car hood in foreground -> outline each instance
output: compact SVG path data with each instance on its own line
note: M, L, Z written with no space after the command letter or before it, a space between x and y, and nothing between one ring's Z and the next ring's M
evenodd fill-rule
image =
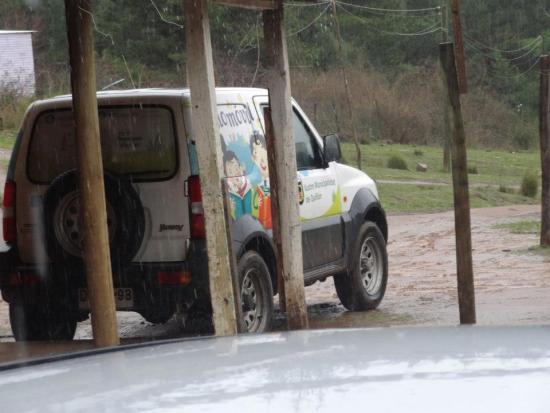
M108 412L241 412L245 411L278 412L334 412L361 411L392 412L550 412L550 327L487 328L473 327L451 328L404 328L306 331L226 338L179 341L125 349L13 369L0 372L0 405L5 412Z

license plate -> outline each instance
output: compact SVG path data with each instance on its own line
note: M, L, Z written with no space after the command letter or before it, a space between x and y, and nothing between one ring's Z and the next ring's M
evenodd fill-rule
M120 309L120 310L133 308L134 302L133 290L130 288L114 288L114 294L116 309ZM78 289L78 294L79 310L89 310L88 291L82 288L83 289Z

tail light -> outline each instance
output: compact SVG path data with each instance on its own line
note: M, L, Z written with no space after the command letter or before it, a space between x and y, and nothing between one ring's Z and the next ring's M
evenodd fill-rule
M191 238L205 239L205 229L204 212L203 207L200 180L198 175L189 176L188 183L188 193L190 201L190 211L191 215L190 219L191 227Z
M4 192L3 205L3 238L6 243L13 243L17 240L17 236L15 214L16 186L15 182L7 180L5 184Z
M157 274L157 278L160 285L188 285L191 281L191 273L188 271L178 271L174 272L166 271L158 271Z

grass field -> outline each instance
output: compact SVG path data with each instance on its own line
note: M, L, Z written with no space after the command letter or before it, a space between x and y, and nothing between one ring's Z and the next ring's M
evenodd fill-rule
M17 132L12 130L0 130L0 149L12 149L15 142L15 140Z
M431 212L451 209L453 205L452 174L442 171L442 148L422 146L369 144L361 146L363 157L363 170L378 182L382 203L388 212ZM528 198L519 194L519 186L524 175L529 172L539 173L540 167L540 156L538 152L511 152L499 150L477 149L468 149L468 164L470 168L476 167L477 173L469 175L471 204L472 208L517 204L532 204L540 202L539 198ZM388 159L393 155L397 155L404 159L408 166L408 170L391 169L386 167ZM343 143L343 155L348 164L353 165L356 158L354 145L347 143ZM428 172L416 172L417 162L428 165Z
M378 182L381 199L386 210L391 213L406 212L433 212L451 209L453 205L453 194L450 173L442 171L442 148L423 146L393 145L370 144L362 145L363 161L363 170ZM469 175L470 183L471 206L475 208L517 204L532 204L540 202L540 197L528 198L520 195L518 190L524 175L529 172L539 173L540 167L539 152L515 152L481 149L468 149L469 167L475 167L478 173ZM0 149L11 149L15 141L16 131L2 130L0 134ZM398 155L404 159L409 170L397 170L386 167L388 159L394 155ZM343 143L343 155L348 164L353 165L356 157L354 145L348 143ZM416 172L416 163L428 164L428 172ZM8 160L0 160L4 168ZM501 185L507 191L501 192Z

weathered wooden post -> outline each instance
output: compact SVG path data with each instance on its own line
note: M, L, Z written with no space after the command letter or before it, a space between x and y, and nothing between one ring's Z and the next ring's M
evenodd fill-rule
M443 107L442 105L443 115L443 170L447 172L451 172L451 134L450 119L449 106L447 102L447 94L445 80L443 72L441 72L443 87ZM447 43L449 35L448 28L448 13L447 0L442 0L442 4L440 9L441 17L441 43ZM443 71L442 67L440 71Z
M74 117L76 126L76 141L78 165L78 188L80 195L80 211L83 228L83 251L94 341L97 346L113 346L119 344L108 236L102 157L101 152L97 101L91 6L91 0L65 0L66 18L69 46Z
M279 303L281 311L286 313L286 303L285 286L282 268L282 252L281 231L278 212L280 207L278 197L280 189L277 172L278 168L275 152L275 142L273 132L273 127L271 113L271 109L267 106L264 110L264 116L266 139L266 143L268 154L268 162L270 181L271 198L273 235L273 239L276 249L276 271L277 287L279 298Z
M471 226L468 180L467 161L465 134L461 109L459 85L454 54L454 48L452 43L445 43L440 45L440 56L441 64L444 70L447 86L449 103L452 110L452 118L453 132L451 149L455 218L456 249L457 265L457 279L460 319L460 324L476 324L475 297L472 257Z
M305 300L302 253L301 224L299 214L296 153L293 132L293 112L291 102L290 79L285 32L283 24L283 0L276 0L276 9L263 11L263 24L266 55L265 62L268 73L266 77L268 85L275 150L275 160L278 166L277 170L279 211L277 211L280 225L282 250L282 269L285 289L288 323L289 329L303 329L308 327L308 321Z
M460 0L450 0L451 4L452 23L454 34L454 40L455 38L454 46L456 58L455 63L458 78L459 90L460 94L466 94L468 89L467 84L467 79L465 61L462 26L460 12Z
M548 127L549 105L549 82L550 60L549 55L543 55L540 59L540 104L539 123L540 145L542 178L541 201L541 235L540 240L541 246L550 247L550 137Z
M342 42L343 44L339 21L337 14L337 9L336 0L331 0L332 6L332 13L335 24L338 44L340 61L341 66L340 67L343 79L348 109L349 120L351 124L354 143L356 150L356 163L358 169L362 169L362 157L360 144L355 124L350 87L346 69L345 68L344 52Z
M191 97L194 139L196 147L199 166L205 222L206 241L208 250L209 285L213 311L213 321L216 335L233 335L237 333L237 328L230 262L223 203L222 184L222 158L217 115L214 77L207 0L184 0L187 61L187 74Z
M234 298L234 305L237 324L237 333L243 333L247 332L242 312L242 303L240 291L240 286L238 274L238 266L236 256L233 249L232 244L233 237L230 223L231 219L230 195L227 184L227 177L221 181L223 182L222 187L224 207L224 214L226 226L226 231L228 251L231 274L232 274L232 283Z

